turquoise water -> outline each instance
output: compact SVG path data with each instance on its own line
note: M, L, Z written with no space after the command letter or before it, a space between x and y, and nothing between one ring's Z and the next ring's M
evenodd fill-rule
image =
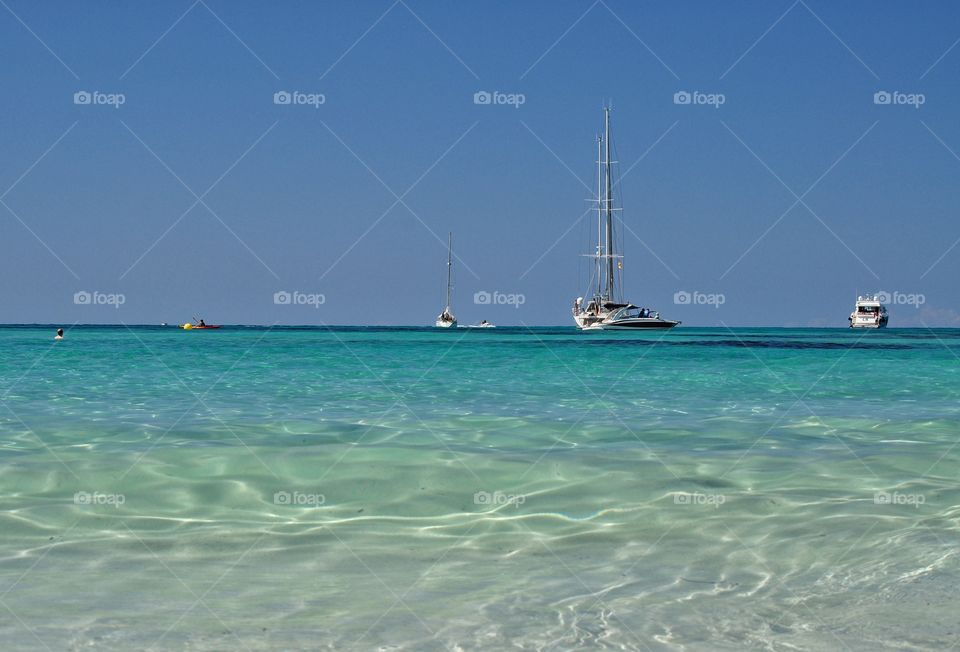
M884 330L684 329L654 334L582 334L566 328L477 330L236 328L196 333L157 328L78 328L54 345L52 328L0 328L0 639L3 650L295 650L538 650L947 649L959 640L960 530L960 330Z

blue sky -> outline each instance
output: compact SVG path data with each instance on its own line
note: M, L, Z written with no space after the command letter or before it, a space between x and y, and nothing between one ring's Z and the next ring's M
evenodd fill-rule
M890 326L960 326L959 194L960 11L955 3L851 2L640 3L636 2L293 2L39 3L5 0L0 11L0 55L4 59L0 141L0 322L176 323L201 314L208 322L429 324L442 307L446 232L453 231L457 259L454 308L462 323L570 325L569 304L585 290L584 261L594 224L586 203L595 184L595 142L605 101L612 102L615 143L622 172L626 297L690 325L844 326L857 291L882 290L895 297ZM474 104L477 91L523 95L521 106ZM723 105L674 103L681 91L723 95ZM523 295L523 305L475 305L474 294ZM680 291L701 298L723 296L722 306L675 303ZM302 104L275 104L274 93L299 91ZM296 292L301 304L274 302L276 292ZM98 93L90 104L74 103L77 92ZM875 103L877 92L900 93L889 103Z

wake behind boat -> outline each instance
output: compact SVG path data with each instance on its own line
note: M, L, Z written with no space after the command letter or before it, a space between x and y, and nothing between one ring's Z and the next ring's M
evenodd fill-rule
M617 286L622 284L622 255L616 255L613 213L622 209L614 208L609 107L604 107L604 133L598 137L597 146L598 151L597 238L591 286L596 282L593 296L584 307L583 297L577 297L573 307L574 322L582 330L614 330L669 329L681 323L661 318L659 312L625 301ZM620 271L620 279L616 278Z

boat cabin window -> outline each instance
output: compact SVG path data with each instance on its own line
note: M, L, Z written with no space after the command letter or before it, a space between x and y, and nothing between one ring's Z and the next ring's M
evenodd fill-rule
M622 309L617 316L618 319L632 319L650 317L650 309L634 307L632 306L627 308Z

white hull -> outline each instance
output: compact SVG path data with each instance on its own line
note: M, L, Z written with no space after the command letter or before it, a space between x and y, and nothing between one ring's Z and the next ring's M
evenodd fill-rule
M447 321L439 319L435 323L435 327L440 328L449 328L457 326L457 321L455 320L451 321Z
M851 322L850 327L853 328L857 328L874 329L885 328L887 325L887 320L882 320L884 321L865 323Z
M661 319L658 312L649 310L642 310L630 304L628 304L611 310L601 310L598 315L594 312L575 309L573 314L575 323L581 330L589 331L608 330L628 330L669 329L679 325L679 321Z
M604 331L623 330L627 331L650 330L661 330L673 328L681 323L679 321L675 321L659 319L631 319L629 320L620 320L609 322L595 322L588 325L578 326L582 331Z
M857 300L855 308L848 318L850 328L857 328L876 329L886 327L889 319L886 307L882 304L878 295L871 296L859 296Z
M659 319L648 318L644 319L637 319L619 320L608 323L603 323L585 330L628 330L633 331L637 330L664 329L669 329L676 326L681 322Z
M598 329L606 315L588 315L584 313L574 313L574 319L576 326L582 330Z

